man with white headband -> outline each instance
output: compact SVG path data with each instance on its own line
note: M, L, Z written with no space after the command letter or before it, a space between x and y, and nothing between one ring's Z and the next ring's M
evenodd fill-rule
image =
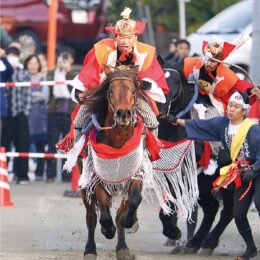
M185 126L188 138L204 141L221 141L224 147L230 151L230 164L220 169L220 174L213 184L214 190L219 190L225 188L234 189L233 209L233 213L238 230L246 244L246 249L243 255L237 257L238 260L246 260L257 255L257 249L254 242L250 226L247 217L247 213L253 197L257 209L260 215L260 126L253 123L250 119L246 118L246 114L249 108L248 96L241 92L237 91L230 97L227 106L226 117L217 117L208 120L174 119L175 123Z

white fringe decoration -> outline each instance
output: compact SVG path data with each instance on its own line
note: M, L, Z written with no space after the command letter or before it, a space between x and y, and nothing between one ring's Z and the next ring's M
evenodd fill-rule
M85 141L86 136L84 135L82 135L78 141L73 147L67 154L67 159L63 167L63 169L68 171L71 172L73 167L75 166L79 155L83 148Z
M138 148L127 155L116 159L100 159L89 143L88 148L88 157L83 159L83 171L78 183L80 189L86 189L87 199L89 202L95 192L95 188L97 184L101 184L111 196L118 193L125 201L127 198L127 193L130 184L133 179L140 179L143 183L142 197L147 201L153 201L151 190L154 190L160 204L166 215L176 211L182 220L191 220L191 215L194 208L197 203L199 193L197 183L197 166L195 156L194 145L192 141L188 140L169 148L163 148L160 154L162 158L152 164L149 158L148 152L143 146L143 138ZM175 209L171 209L166 201L171 201L175 204ZM173 187L175 194L171 194L170 185ZM129 170L129 167L136 170L134 171ZM135 167L132 163L136 163ZM119 178L118 181L114 177Z
M176 211L182 221L187 220L192 221L191 216L194 208L197 203L197 200L199 196L199 192L197 182L197 167L195 155L194 143L189 140L170 148L163 148L161 151L161 159L160 159L154 163L154 170L153 174L154 184L154 189L160 204L165 214L173 213L173 211ZM167 201L173 202L175 206L175 210L171 209L167 203ZM184 148L184 152L181 158L178 152L179 149L181 152ZM176 194L171 194L170 185L173 189ZM181 159L179 162L178 159Z

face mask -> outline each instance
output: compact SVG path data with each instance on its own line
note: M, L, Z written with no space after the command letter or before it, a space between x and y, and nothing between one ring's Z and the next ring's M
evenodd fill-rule
M9 63L10 63L13 68L19 67L17 66L20 64L19 59L19 57L15 56L8 56L7 58Z

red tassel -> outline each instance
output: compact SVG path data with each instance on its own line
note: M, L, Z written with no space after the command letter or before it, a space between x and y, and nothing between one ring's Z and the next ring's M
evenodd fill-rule
M245 192L240 196L239 201L241 201L247 194L250 190L252 186L252 182L251 180Z
M202 154L200 158L197 163L202 167L206 169L209 165L209 163L211 155L211 148L209 144L209 142L205 141L204 144L204 149Z
M235 187L236 189L241 187L242 185L241 175L238 175L234 181L235 185Z
M151 161L155 161L159 159L160 159L160 149L158 141L151 132L152 131L147 130L146 139L146 144L149 151L151 155Z

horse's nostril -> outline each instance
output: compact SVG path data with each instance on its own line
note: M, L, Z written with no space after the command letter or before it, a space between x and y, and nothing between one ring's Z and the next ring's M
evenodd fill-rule
M116 113L117 118L118 117L122 117L120 118L125 117L130 117L132 113L131 114L131 110L127 109L118 109Z
M120 109L118 109L116 113L117 117L122 117L124 112L124 110Z
M131 112L128 108L126 111L126 114L129 118L131 116Z

